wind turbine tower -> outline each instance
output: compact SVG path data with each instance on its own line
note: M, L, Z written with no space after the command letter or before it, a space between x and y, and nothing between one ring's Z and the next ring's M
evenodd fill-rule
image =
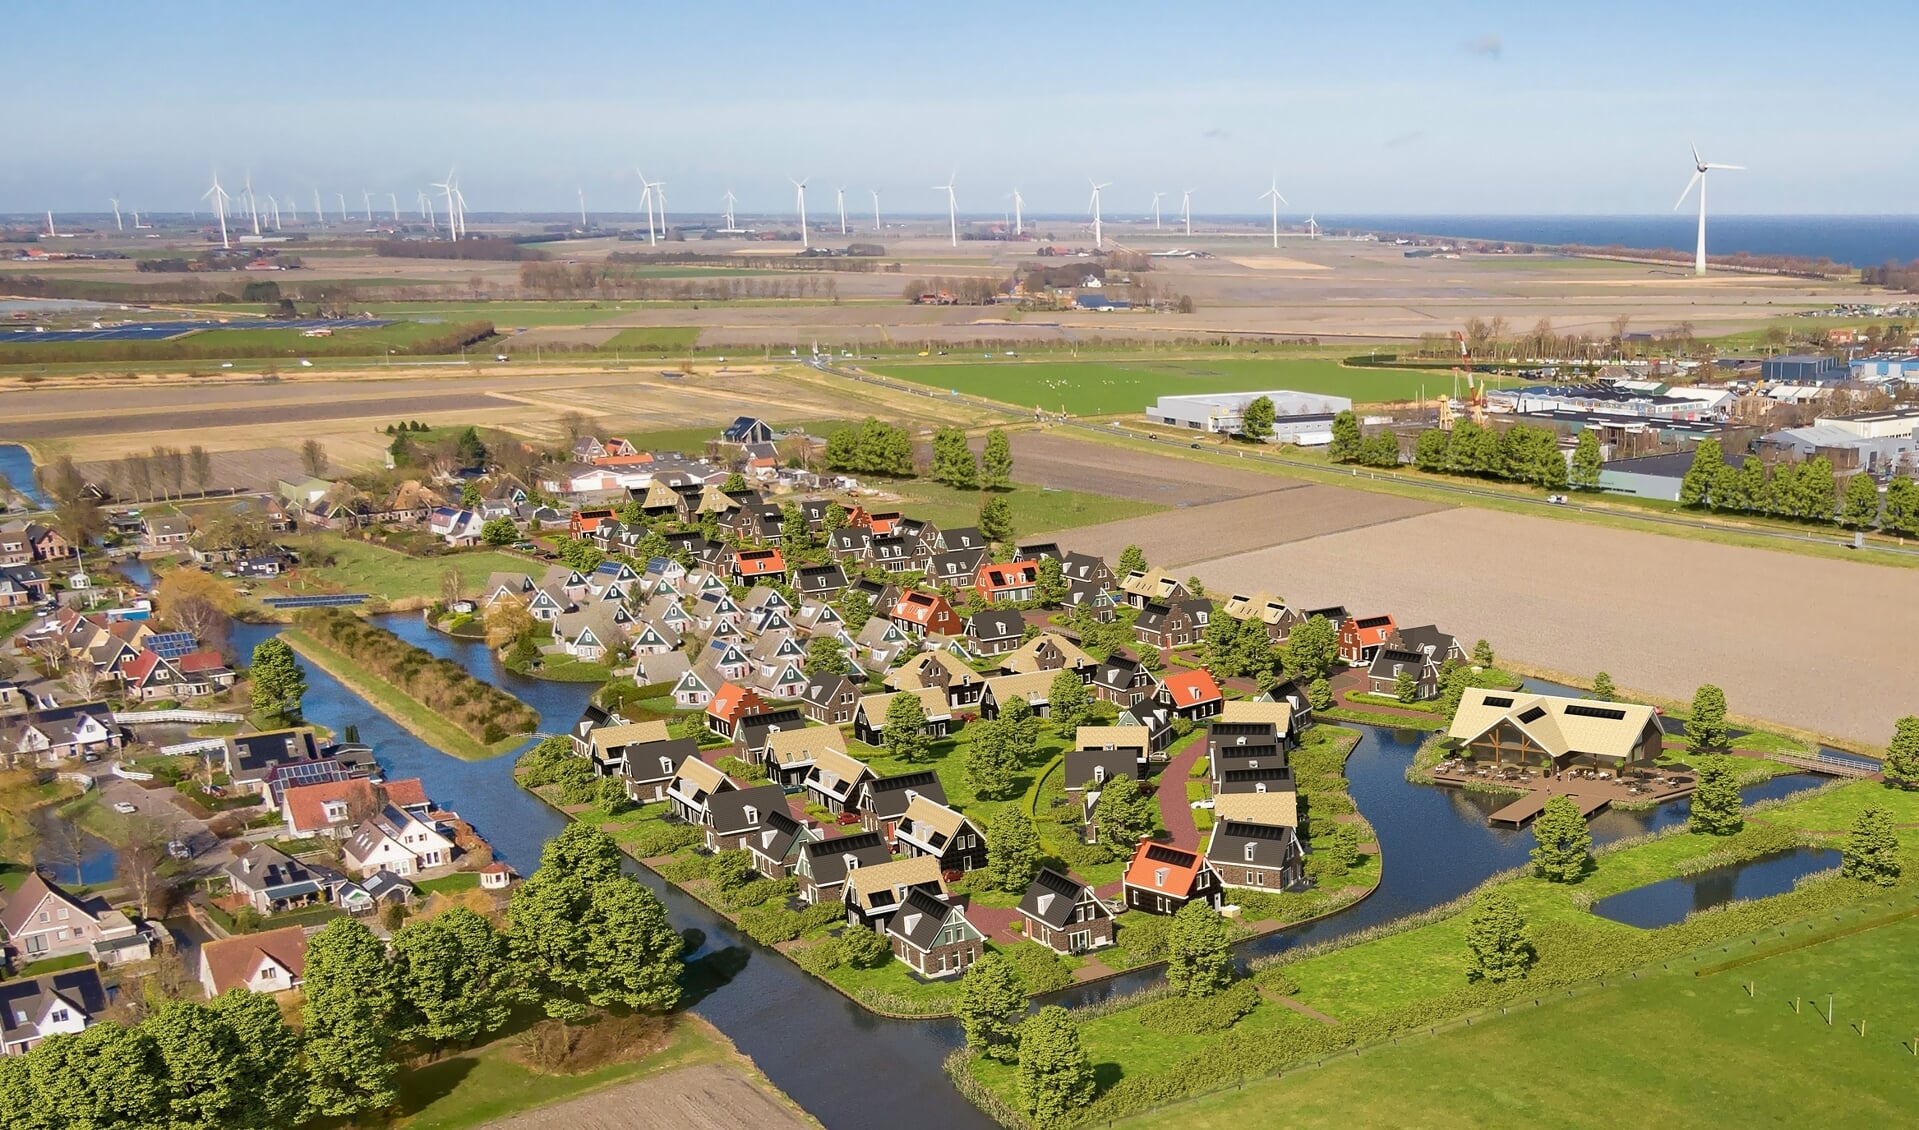
M341 216L343 222L350 220L350 215L347 210L346 201L343 193L336 192L336 198L338 202Z
M119 206L120 202L118 197L110 198L110 200L115 218L117 231L124 231L124 227Z
M1193 190L1189 188L1182 193L1181 212L1186 236L1190 237L1192 233L1192 217L1190 205L1191 195Z
M649 245L657 245L657 237L654 224L654 209L652 185L644 176L643 172L636 165L635 172L642 186L642 196L641 201L646 213L648 232Z
M58 234L54 224L53 215L49 209L46 214L48 234L49 238L56 238Z
M1152 199L1153 215L1156 231L1161 230L1161 219L1160 200L1165 194L1164 192L1154 191Z
M810 239L806 219L804 190L807 182L807 178L795 179L788 177L796 190L796 206L802 238L803 251L810 249Z
M289 216L292 222L299 224L297 209L297 199L293 193L289 193L289 199L287 207Z
M1272 232L1272 245L1276 250L1279 245L1279 230L1277 216L1277 207L1286 201L1277 188L1276 173L1271 182L1271 186L1267 192L1262 194L1259 199L1271 198Z
M882 232L882 226L879 199L879 194L876 188L871 191L874 213L875 232Z
M401 222L401 216L397 201L397 193L389 192L389 198L393 219L397 226Z
M840 232L843 236L847 234L847 227L844 198L845 185L841 185L836 188L836 201L840 224Z
M202 197L212 201L214 210L219 220L223 249L231 249L225 218L225 204L229 196L220 185L215 173L212 186Z
M322 226L325 224L322 198L320 192L315 185L314 192L316 223Z
M1695 143L1691 147L1695 172L1673 208L1676 212L1696 185L1698 190L1698 220L1695 265L1695 275L1700 276L1706 275L1706 241L1707 207L1706 197L1707 173L1712 170L1724 170L1743 171L1743 166L1704 162L1699 154Z
M580 216L580 228L583 232L587 230L587 222L586 211L584 203L583 186L576 186L576 192L578 197Z
M648 182L647 186L652 195L653 202L658 212L660 234L665 235L670 231L667 217L664 194L664 182Z
M734 207L736 202L736 196L729 187L724 196L725 212L724 210L725 228L729 231L737 230Z
M269 209L273 230L278 231L282 230L281 220L277 200L272 194L269 194Z
M942 191L948 196L949 210L949 234L952 247L957 247L956 197L954 186L954 176L950 174L948 182L942 186L933 186L933 191Z
M1023 198L1017 186L1010 195L1013 202L1013 215L1015 231L1015 236L1023 235Z
M245 193L247 200L254 236L258 237L261 233L255 196L250 183L250 171L245 175Z
M1090 205L1093 221L1096 250L1103 249L1103 243L1101 209L1101 192L1103 188L1110 187L1111 182L1101 183L1093 182L1089 179L1092 190Z

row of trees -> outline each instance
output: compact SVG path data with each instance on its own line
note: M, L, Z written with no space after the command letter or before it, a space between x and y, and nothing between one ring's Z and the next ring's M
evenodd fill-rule
M914 457L912 441L906 429L868 417L860 425L836 429L827 436L824 455L827 468L834 471L905 478L914 475Z
M511 735L532 733L538 725L538 713L508 693L478 679L454 661L437 657L348 612L330 607L301 610L296 616L295 625L391 684L468 735L487 745Z
M996 428L988 432L982 454L976 458L971 450L964 430L956 427L941 427L934 432L929 478L961 490L1005 490L1011 487L1012 456L1006 433Z
M336 918L308 942L299 1030L284 1022L274 996L235 989L208 1003L166 1001L133 1026L102 1022L78 1034L51 1037L23 1057L0 1058L0 1130L88 1126L207 1128L292 1127L313 1118L380 1117L395 1107L401 1056L470 1044L503 1028L516 1004L537 1003L564 1028L600 1009L662 1012L678 1006L682 943L656 896L621 870L621 853L609 836L577 822L544 847L540 868L512 894L503 929L464 905L406 921L387 945L356 919Z
M1551 490L1564 490L1571 484L1567 462L1559 450L1557 433L1548 428L1517 425L1504 429L1487 428L1468 420L1457 421L1450 432L1437 429L1422 432L1415 444L1414 463L1422 471L1464 475L1531 484ZM1591 486L1597 487L1596 465L1589 476ZM1590 455L1597 456L1596 446Z
M1919 483L1901 475L1887 482L1883 498L1872 475L1862 472L1851 475L1840 493L1832 463L1821 455L1801 462L1771 463L1749 456L1736 468L1727 464L1719 441L1707 438L1697 446L1692 464L1681 481L1679 500L1685 506L1735 513L1753 513L1818 522L1836 521L1850 528L1865 530L1880 526L1890 533L1919 535Z

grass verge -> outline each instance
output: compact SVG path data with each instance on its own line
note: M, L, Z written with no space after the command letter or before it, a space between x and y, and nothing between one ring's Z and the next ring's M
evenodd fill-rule
M290 628L282 631L281 637L303 657L358 694L409 732L443 752L468 760L481 760L507 753L525 742L525 735L510 736L492 745L485 745L445 721L383 679L366 670L349 657L325 644L303 630Z

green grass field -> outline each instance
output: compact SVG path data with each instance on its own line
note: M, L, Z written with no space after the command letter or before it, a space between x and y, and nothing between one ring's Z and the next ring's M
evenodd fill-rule
M501 329L523 326L587 325L611 319L620 312L620 306L595 301L511 302L473 301L469 302L405 302L378 304L369 309L380 318L434 318L451 323L474 320L491 320Z
M1054 490L1015 483L1013 490L999 494L1011 504L1016 537L1091 525L1154 513L1166 508L1156 504L1068 490ZM904 508L916 517L927 519L942 527L976 525L983 496L977 491L961 491L932 482L914 481L893 485L890 489L905 497Z
M1425 372L1348 368L1331 359L1261 359L1220 357L1188 360L1030 361L1012 358L987 362L882 363L873 370L888 377L1012 404L1077 415L1141 414L1158 396L1279 389L1344 396L1361 403L1411 400L1451 390L1446 371Z
M698 327L636 327L622 330L606 342L601 348L606 351L665 352L677 352L686 350L694 344L699 334Z
M1247 1126L1264 1111L1286 1110L1288 1125L1550 1126L1680 1125L1890 1125L1905 1121L1916 1066L1910 1043L1919 1029L1919 969L1908 958L1919 946L1919 920L1907 919L1703 977L1683 972L1644 978L1476 1025L1343 1058L1317 1070L1293 1072L1128 1121L1124 1125L1164 1125L1174 1119L1191 1130ZM1830 1027L1823 1014L1827 992L1835 995Z
M315 553L332 554L333 565L304 564L292 576L316 578L351 592L363 592L387 600L440 596L442 577L448 569L458 570L469 593L479 587L490 573L497 571L537 571L535 563L514 555L485 550L425 558L414 557L373 544L327 535L289 539L306 558Z

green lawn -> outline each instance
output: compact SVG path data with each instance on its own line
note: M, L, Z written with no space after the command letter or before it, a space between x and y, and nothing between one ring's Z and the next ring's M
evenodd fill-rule
M525 741L525 735L512 735L489 747L468 735L392 684L369 671L347 656L300 629L288 628L280 635L303 659L316 665L350 688L417 737L443 752L468 760L485 759L511 751Z
M1486 1022L1336 1060L1318 1070L1296 1071L1128 1121L1126 1125L1165 1125L1172 1113L1189 1130L1244 1127L1271 1110L1286 1110L1288 1125L1452 1126L1529 1125L1612 1127L1618 1125L1894 1125L1910 1117L1914 1032L1919 1030L1919 967L1908 959L1919 947L1919 921L1908 919L1704 977L1680 972L1632 980ZM1832 1026L1821 1013L1827 993L1834 993Z
M328 535L314 535L288 539L305 560L318 551L333 556L334 564L321 566L304 564L291 575L290 591L297 593L300 578L316 579L350 592L363 592L385 600L441 596L442 577L449 568L458 571L468 592L476 591L493 571L524 572L535 571L535 563L520 557L487 549L428 558L416 557L370 543Z
M1157 504L1069 490L1056 490L1015 483L1013 490L997 494L1012 506L1015 537L1097 524L1156 513L1166 508ZM962 491L933 482L916 480L891 485L888 489L903 496L902 509L944 528L978 524L979 510L988 496L976 491Z
M1429 397L1450 386L1446 372L1348 368L1331 359L1209 357L1183 360L1031 361L1015 357L989 361L954 361L880 364L873 370L890 377L1025 407L1032 406L1079 416L1142 413L1159 396L1166 395L1282 389L1345 396L1362 403L1408 400L1420 397L1422 385Z

